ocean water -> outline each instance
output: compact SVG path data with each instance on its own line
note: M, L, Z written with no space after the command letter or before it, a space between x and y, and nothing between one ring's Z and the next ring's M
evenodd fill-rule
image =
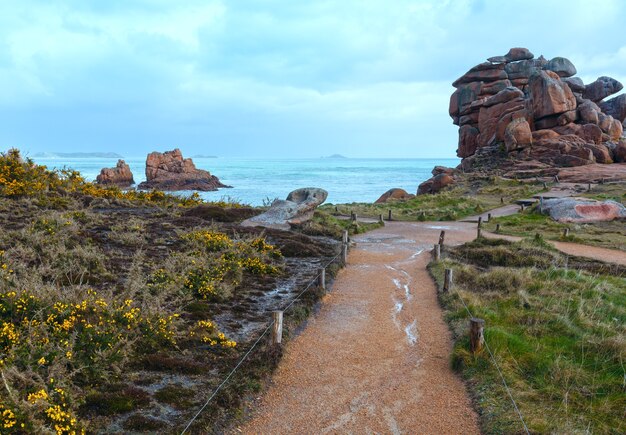
M202 197L208 200L219 200L225 198L230 198L252 205L261 205L266 201L277 198L285 199L290 191L303 187L321 187L329 192L327 203L373 202L381 195L391 188L402 188L411 193L415 193L419 184L430 177L432 168L437 165L455 167L461 160L455 158L427 159L355 159L351 158L283 159L221 158L193 158L194 162L198 168L204 169L219 177L222 182L233 187L232 189L221 189L216 192L201 192ZM114 167L118 159L100 158L33 158L37 163L59 169L67 167L80 171L88 180L94 180L102 167ZM137 183L145 180L145 158L125 158L131 169Z

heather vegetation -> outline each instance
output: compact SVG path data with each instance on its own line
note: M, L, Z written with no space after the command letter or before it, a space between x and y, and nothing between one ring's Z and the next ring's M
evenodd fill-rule
M624 433L626 397L624 388L626 351L626 268L574 257L568 257L551 248L540 236L517 243L482 238L454 248L446 248L441 261L430 263L430 271L441 286L445 268L454 270L454 287L452 292L439 296L455 340L453 364L467 380L479 411L485 433L523 433L523 428L487 350L475 355L468 351L468 314L465 303L472 315L486 320L485 337L531 433Z
M310 263L334 254L334 248L301 235L267 234L255 229L240 228L235 223L255 211L230 202L202 204L201 198L103 187L86 181L73 170L52 171L21 158L16 150L0 156L0 375L0 433L78 433L105 430L177 430L245 350L247 343L267 319L267 311L290 297L295 288L286 288L272 296L268 294L289 278L297 282L307 277L294 275L305 255ZM222 398L197 423L212 428L224 416L236 410L245 392L257 388L262 377L273 364L256 361L246 365ZM305 299L295 307L306 311L315 298Z

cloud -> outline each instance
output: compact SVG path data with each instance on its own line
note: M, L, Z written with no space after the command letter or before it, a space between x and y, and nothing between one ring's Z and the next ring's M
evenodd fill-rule
M209 139L219 144L231 143L223 152L246 154L264 144L266 153L288 150L303 130L329 149L365 142L368 153L384 154L376 143L388 142L384 152L407 153L414 156L433 152L432 143L442 145L435 151L452 156L456 147L456 131L446 112L453 79L491 55L505 54L511 46L526 46L538 55L570 57L586 82L602 74L626 80L626 51L620 32L625 5L619 1L475 1L359 0L300 2L284 0L251 0L244 2L192 0L177 2L162 0L24 0L0 3L0 85L3 89L0 116L13 121L0 132L0 141L28 143L38 151L54 146L136 147L138 154L150 149L158 141L198 147ZM49 126L46 132L24 131L30 124ZM294 149L294 153L307 154L307 149Z

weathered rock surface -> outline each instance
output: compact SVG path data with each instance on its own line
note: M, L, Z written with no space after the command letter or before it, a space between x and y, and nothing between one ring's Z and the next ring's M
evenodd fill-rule
M316 188L302 188L291 192L285 200L275 200L267 211L242 222L241 226L258 226L270 228L288 230L292 225L296 225L304 223L312 218L316 208L326 200L328 192L322 189Z
M449 113L455 124L460 126L457 155L463 159L459 167L465 171L500 169L511 174L517 164L525 174L555 172L542 167L569 167L599 163L608 164L622 158L622 146L618 145L624 136L624 127L626 123L626 94L604 101L603 99L620 91L623 85L616 80L604 76L587 85L577 76L575 66L566 58L556 57L548 61L542 56L535 59L528 49L516 48L503 56L495 56L472 68L452 84L457 88L450 98ZM419 192L433 192L434 177L420 186Z
M602 112L613 117L623 123L626 119L626 94L622 94L618 96L602 102L599 105Z
M622 90L623 86L620 82L610 77L602 76L592 83L587 85L583 93L583 97L591 100L595 102L598 102L609 96L614 94Z
M207 171L196 168L191 158L184 159L179 149L162 153L158 152L151 153L147 156L146 165L146 181L139 184L139 189L156 189L168 191L192 190L207 191L214 191L219 188L228 187L220 182L218 178Z
M126 161L120 159L114 168L103 168L100 173L96 178L96 183L104 185L114 185L120 187L128 187L134 184L134 178L129 166L124 162Z
M605 221L609 221L626 218L626 207L619 203L611 200L603 201L599 201L583 198L557 198L543 201L543 212L550 215L551 218L559 222L566 222L585 223Z
M555 72L559 77L569 77L574 76L577 72L576 68L568 59L561 57L555 57L549 61L545 66L545 69Z
M445 171L439 171L433 170L433 177L430 179L422 183L418 186L417 195L425 194L433 194L437 193L446 187L454 184L455 182L453 171L449 168ZM436 168L442 168L441 166Z
M416 196L407 192L403 189L397 188L392 188L386 192L379 198L374 203L385 203L390 200L406 200L411 199Z

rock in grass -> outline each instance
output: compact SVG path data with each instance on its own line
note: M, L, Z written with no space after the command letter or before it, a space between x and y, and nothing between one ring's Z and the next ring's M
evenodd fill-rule
M407 192L403 189L398 188L394 188L389 190L379 197L374 203L385 203L390 200L406 200L411 199L416 196Z
M276 200L266 212L246 220L240 225L251 227L259 226L263 227L288 230L293 223L295 225L304 223L312 218L316 208L326 200L328 192L319 188L302 188L291 192L285 200Z
M544 201L543 212L549 214L551 218L559 222L590 223L594 222L609 221L617 219L626 219L626 207L619 203L611 200L603 201L599 201L583 198L557 198Z

